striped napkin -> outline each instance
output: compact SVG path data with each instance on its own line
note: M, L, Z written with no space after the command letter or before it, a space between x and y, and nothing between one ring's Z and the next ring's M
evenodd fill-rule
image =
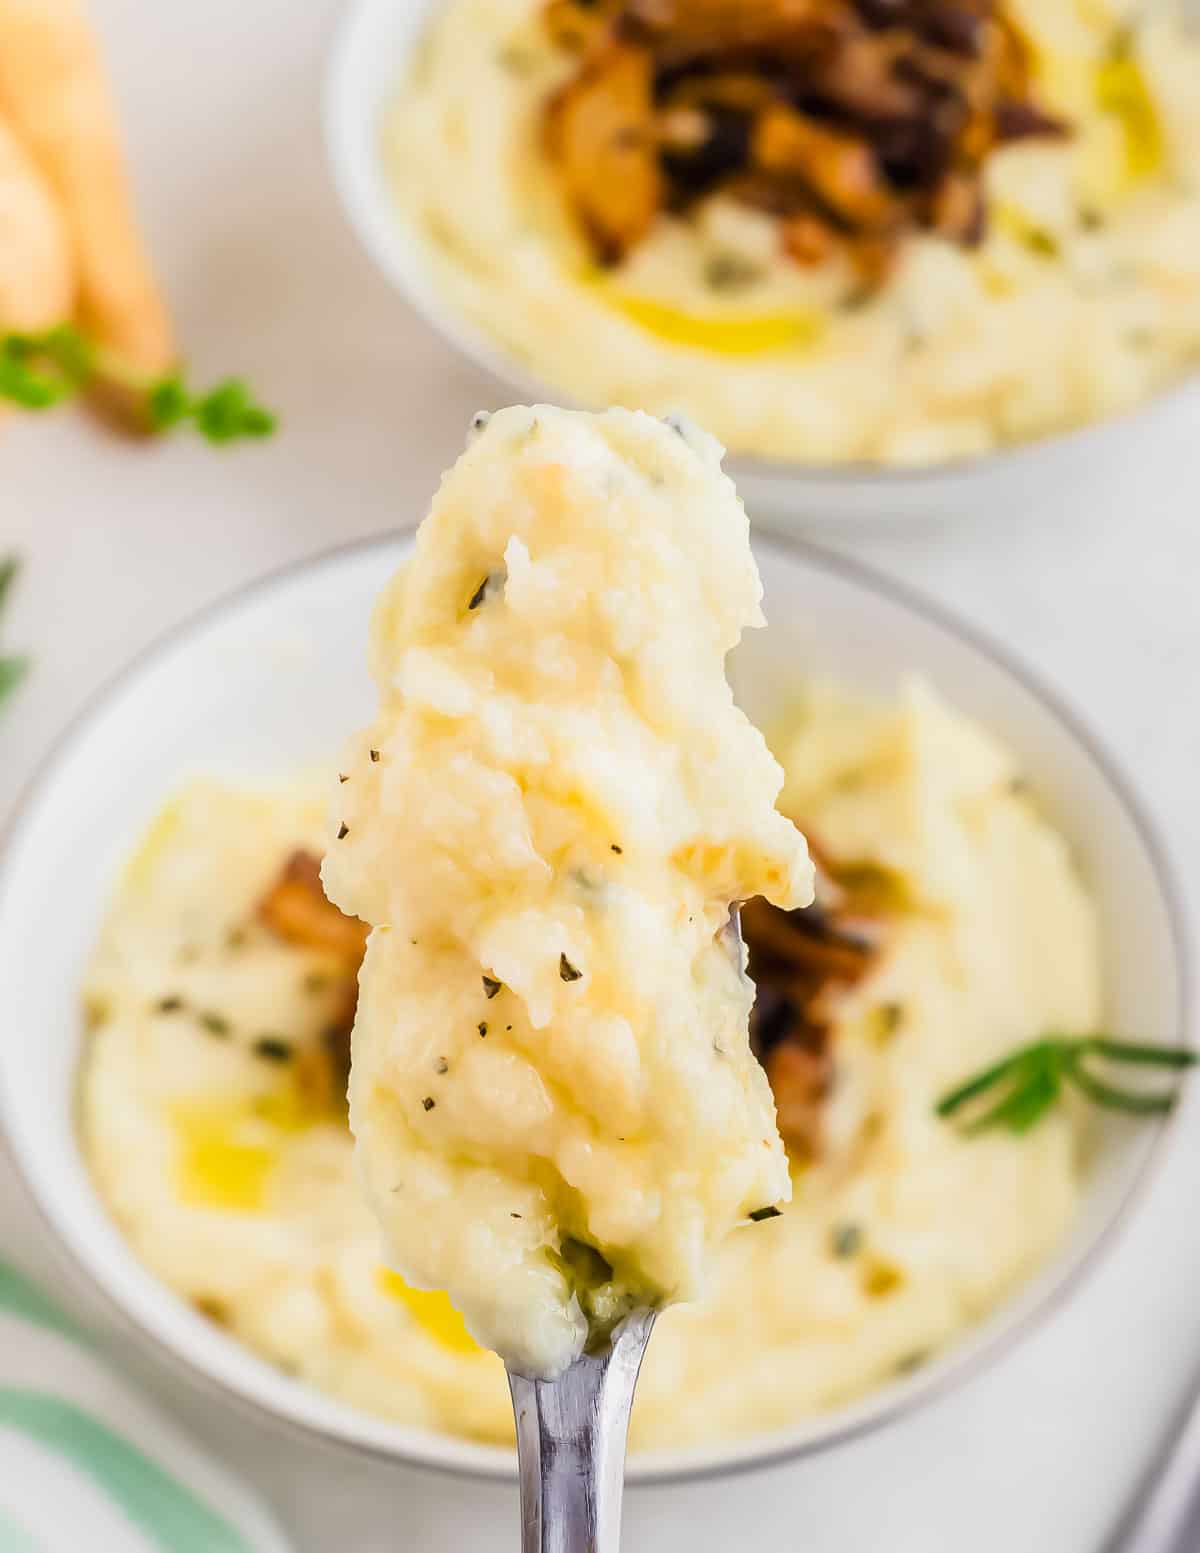
M0 1553L267 1553L288 1553L287 1543L263 1505L155 1407L131 1390L106 1362L94 1341L16 1270L0 1260Z

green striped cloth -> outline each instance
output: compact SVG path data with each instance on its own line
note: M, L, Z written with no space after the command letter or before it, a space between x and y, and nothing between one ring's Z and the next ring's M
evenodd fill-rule
M37 1288L12 1267L0 1261L0 1553L240 1553L287 1553L287 1544L263 1505L159 1411L129 1388L108 1366L92 1341Z

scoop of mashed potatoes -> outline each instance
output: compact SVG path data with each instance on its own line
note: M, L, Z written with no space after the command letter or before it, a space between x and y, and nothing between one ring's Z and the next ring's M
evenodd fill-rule
M783 772L731 697L723 662L745 627L763 623L746 517L710 437L625 410L592 416L540 407L509 409L490 419L444 482L407 565L384 594L374 623L373 667L382 698L378 718L347 755L324 877L332 900L374 925L361 976L350 1107L363 1176L394 1262L409 1282L448 1290L476 1337L524 1373L555 1375L628 1310L695 1296L715 1248L734 1226L791 1194L769 1086L747 1045L752 990L728 919L730 902L759 894L790 908L811 899L811 872L802 836L774 807Z

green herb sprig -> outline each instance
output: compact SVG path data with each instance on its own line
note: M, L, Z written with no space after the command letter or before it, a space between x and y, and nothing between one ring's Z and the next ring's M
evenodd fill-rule
M28 667L28 661L24 657L12 655L0 656L0 705L4 702L24 676ZM2 615L5 603L19 568L17 557L0 558L0 615Z
M1123 1041L1100 1035L1073 1037L1050 1035L1023 1046L945 1095L936 1105L936 1115L947 1119L962 1112L986 1094L996 1101L966 1122L964 1131L971 1136L998 1127L1017 1134L1026 1134L1059 1100L1069 1084L1098 1106L1141 1116L1166 1114L1174 1104L1176 1093L1123 1088L1098 1075L1094 1068L1113 1064L1181 1070L1196 1064L1200 1054L1190 1050Z
M203 394L194 394L177 372L150 383L138 378L74 326L64 323L40 334L12 333L0 336L0 396L30 411L45 411L93 387L119 389L131 395L151 431L163 433L189 423L207 441L216 444L269 437L278 425L274 414L256 402L243 379L228 378Z

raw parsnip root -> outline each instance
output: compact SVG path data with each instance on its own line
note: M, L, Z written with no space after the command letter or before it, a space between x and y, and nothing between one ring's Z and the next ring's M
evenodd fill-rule
M40 331L71 315L74 297L74 272L65 225L56 198L27 151L5 122L0 118L0 324L5 330Z
M115 111L92 30L78 0L0 0L0 112L56 194L78 280L74 320L101 347L139 378L151 380L169 372L177 358L166 311L136 226L120 148Z

